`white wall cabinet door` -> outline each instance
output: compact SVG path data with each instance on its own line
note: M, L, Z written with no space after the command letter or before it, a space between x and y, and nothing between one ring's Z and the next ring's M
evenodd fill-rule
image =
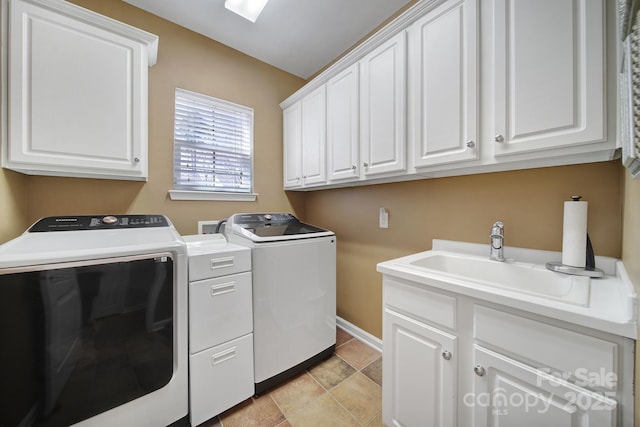
M474 392L464 396L463 404L473 407L474 418L473 427L504 426L533 427L543 426L564 427L616 427L616 401L612 399L570 383L490 350L474 345L474 367L469 366L474 372Z
M9 116L7 141L3 155L3 166L24 173L35 174L139 180L147 180L147 68L154 63L158 37L62 1L48 0L13 0L9 2L8 103Z
M448 427L456 425L457 340L455 336L425 324L385 307L383 322L384 333L383 350L383 422L389 426L415 426Z
M478 25L477 0L452 0L446 2L428 13L409 28L408 52L409 58L409 93L410 139L415 167L423 167L475 159L479 157L477 129L478 78L477 63Z
M604 0L546 0L524 1L496 0L494 9L495 77L495 156L501 156L598 142L606 140L606 86L605 21Z
M360 104L361 112L360 133L363 161L363 176L366 177L406 171L406 31L401 31L360 60Z
M299 188L302 184L302 115L301 100L283 110L283 136L284 188Z
M357 62L331 79L327 83L327 143L328 165L328 181L354 180L359 178L361 168L359 157L360 146L359 137L359 94L358 87L359 79Z
M305 186L315 184L321 184L326 182L326 90L324 85L323 85L302 99L302 165L303 183Z

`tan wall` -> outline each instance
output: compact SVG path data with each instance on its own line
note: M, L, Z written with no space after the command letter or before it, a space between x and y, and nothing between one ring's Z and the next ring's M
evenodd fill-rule
M334 230L338 237L337 284L338 315L381 338L381 275L374 270L378 262L429 249L433 238L484 243L488 243L489 230L493 222L501 219L505 224L505 243L510 246L555 250L561 250L563 202L573 194L582 195L589 203L588 229L596 254L617 257L621 256L621 199L619 162L600 163L425 180L363 187L312 192L307 195L306 217L309 222ZM389 210L389 229L378 229L378 211L381 206Z
M304 217L304 195L297 194L287 195L282 188L282 114L279 103L302 86L304 82L298 78L118 0L74 0L73 3L153 33L159 36L158 63L149 69L149 179L147 183L89 179L42 177L27 177L26 182L26 215L28 223L47 215L114 213L165 213L183 234L195 234L198 220L223 218L234 212L253 211L293 211ZM259 195L256 202L220 202L170 201L167 193L172 184L174 93L176 86L251 107L254 111L255 190Z
M0 169L0 235L0 244L15 237L22 233L27 226L26 218L25 185L25 178L21 174L4 169Z

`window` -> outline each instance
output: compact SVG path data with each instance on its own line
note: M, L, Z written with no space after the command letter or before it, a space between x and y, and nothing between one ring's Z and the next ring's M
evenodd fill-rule
M253 191L253 109L211 97L181 89L176 89L175 99L174 146L173 189L170 193L172 199L191 199L256 200Z

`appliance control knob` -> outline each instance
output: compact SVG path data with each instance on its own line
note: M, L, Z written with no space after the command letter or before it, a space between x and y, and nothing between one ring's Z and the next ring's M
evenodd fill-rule
M272 219L272 215L268 214L267 214L263 217L267 220L271 220Z
M109 225L117 223L118 220L117 217L113 216L106 216L102 218L102 222L105 224L109 224Z

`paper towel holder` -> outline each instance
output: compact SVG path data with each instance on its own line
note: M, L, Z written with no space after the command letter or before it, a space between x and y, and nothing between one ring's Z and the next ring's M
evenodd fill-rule
M597 268L586 268L576 267L565 265L560 262L546 262L546 268L552 271L567 274L582 276L586 276L595 278L599 278L604 277L604 270Z
M584 276L596 278L604 277L604 270L595 267L595 259L592 245L588 234L587 232L586 241L586 267L577 267L564 264L560 262L550 262L546 263L546 268L552 271L573 275ZM572 201L580 201L581 196L572 196Z

